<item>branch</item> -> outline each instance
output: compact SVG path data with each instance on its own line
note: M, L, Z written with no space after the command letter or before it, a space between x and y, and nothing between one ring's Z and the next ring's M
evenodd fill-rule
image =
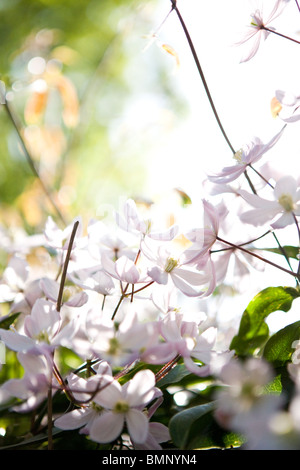
M172 5L172 9L176 11L178 17L183 29L189 45L195 62L202 81L204 87L209 101L219 127L228 145L233 153L234 154L236 153L223 127L219 117L212 98L201 66L194 46L191 38L187 28L183 19L179 11L175 0L171 0Z

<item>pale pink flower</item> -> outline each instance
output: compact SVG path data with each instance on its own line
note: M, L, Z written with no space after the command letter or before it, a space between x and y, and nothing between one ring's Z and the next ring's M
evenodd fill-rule
M24 370L24 376L20 379L10 379L2 385L1 390L6 392L9 396L19 398L25 402L12 408L13 410L19 412L27 412L36 408L47 396L52 380L52 370L53 364L50 357L46 351L31 350L30 353L18 352L17 356L20 363Z
M147 270L148 276L157 283L166 286L171 283L185 295L191 297L196 297L211 294L215 287L214 278L214 272L212 263L208 260L201 268L201 272L193 267L187 266L188 262L185 258L181 262L181 257L173 254L172 247L159 244L151 244L146 238L142 243L141 248L144 255L148 258L152 265Z
M61 345L69 347L72 337L76 331L76 321L75 319L63 326L61 317L53 302L42 299L38 299L35 303L32 309L31 314L26 316L24 322L24 334L12 329L10 330L0 329L0 334L1 340L5 343L7 347L15 351L27 352L39 348L41 349L46 348L53 349Z
M266 40L270 33L270 31L263 29L266 27L271 30L276 30L268 25L277 18L281 14L283 10L286 6L289 0L277 0L274 2L272 2L272 9L269 9L268 13L265 13L263 10L267 3L265 1L263 5L257 5L258 7L251 16L251 22L242 40L241 40L235 45L241 45L249 42L249 52L242 58L240 62L244 62L248 61L253 58L256 54L262 42Z
M216 341L216 337L217 331L215 327L210 327L201 331L200 326L203 321L203 318L198 321L187 321L184 315L176 311L171 311L160 322L160 333L164 341L147 349L141 358L146 362L157 364L165 363L174 359L177 355L181 356L187 369L199 376L205 376L209 374L210 370L210 363L214 356L213 347ZM196 359L202 363L201 365L195 363L193 359Z
M149 425L148 418L143 411L146 406L155 398L161 396L162 392L155 387L155 376L151 370L141 370L135 374L133 378L122 386L116 380L98 393L97 398L97 404L103 407L105 411L94 421L90 429L90 437L94 442L105 443L112 442L122 433L125 422L129 434L132 440L138 444L145 442L148 436L149 430Z
M221 172L214 175L208 175L208 179L213 183L220 184L224 184L232 182L245 172L248 166L253 164L259 161L267 151L269 151L277 142L281 136L285 128L285 125L267 144L263 144L260 138L255 137L247 144L246 144L239 150L234 154L234 158L237 164L230 166L224 167Z
M103 254L101 258L101 262L102 266L105 272L114 278L122 282L132 284L149 282L150 278L137 267L136 263L124 255L119 258L114 262L107 254Z
M86 321L86 333L90 341L90 346L93 353L102 359L107 361L117 367L125 365L139 358L143 351L148 347L158 341L158 332L155 323L149 322L139 322L135 311L131 308L127 313L121 323L116 326L115 321L99 316L98 310L92 310L88 313Z
M104 270L101 266L95 267L86 268L78 269L69 274L68 277L73 283L81 287L82 289L94 291L106 296L106 295L110 295L114 292L115 288L115 284L113 278L108 274Z
M300 118L300 96L292 93L280 90L275 91L275 98L280 106L279 110L276 113L283 122L289 123L297 122Z
M273 373L268 363L254 358L250 358L243 362L233 359L226 363L219 373L219 378L224 387L219 389L216 394L216 398L218 405L217 410L215 414L219 422L225 427L229 427L236 417L238 421L239 416L249 412L261 398L264 394L265 386L273 379Z
M118 213L116 215L116 219L118 226L124 230L142 237L147 236L153 239L163 241L169 241L175 238L178 232L178 227L174 225L166 229L160 230L156 230L153 226L153 222L150 218L146 219L142 218L139 213L137 209L136 204L132 199L128 199L124 205L123 210L123 216Z
M80 429L80 434L89 434L90 429L96 419L100 416L104 409L97 403L97 395L99 391L110 384L114 380L110 366L104 361L95 368L96 374L91 376L86 379L77 375L72 373L67 377L68 391L76 401L78 408L64 414L55 420L55 425L57 428L65 430Z
M148 428L148 435L146 439L143 443L137 443L132 439L133 446L137 450L162 450L160 443L165 442L171 440L171 436L170 435L169 430L166 426L161 423L157 422L151 422L150 420ZM152 419L151 418L163 401L163 397L159 397L149 409L148 409L147 413L148 419Z
M240 194L254 209L243 213L240 217L242 221L257 226L262 225L273 220L278 216L279 216L271 225L272 228L277 229L285 227L295 222L294 216L300 216L300 192L299 183L292 176L284 176L278 180L275 186L273 194L274 200L268 200L253 194L251 194L241 190Z
M136 237L130 233L121 229L118 227L113 229L105 224L101 221L94 220L92 219L89 223L87 229L88 236L87 249L90 254L98 263L101 262L101 257L103 253L112 259L119 258L124 255L131 259L134 259L136 250Z
M7 266L4 270L2 280L0 284L0 302L11 302L10 313L17 312L21 312L26 314L30 313L32 306L37 299L44 294L39 286L40 279L31 279L31 269L28 263L24 258L14 255L9 261Z
M192 263L206 264L209 254L210 249L216 242L220 227L220 222L225 218L228 213L228 210L223 202L216 206L205 200L203 200L204 217L203 220L203 227L194 229L185 234L185 237L191 242L191 246L189 247L183 252L182 257L184 264Z
M58 282L48 278L42 278L39 284L47 299L52 301L55 303L57 302L59 293L60 285ZM69 289L65 287L63 301L62 305L66 305L70 307L80 307L85 304L88 300L87 294L83 291L73 293L71 289L69 291L70 295L66 299L66 291Z

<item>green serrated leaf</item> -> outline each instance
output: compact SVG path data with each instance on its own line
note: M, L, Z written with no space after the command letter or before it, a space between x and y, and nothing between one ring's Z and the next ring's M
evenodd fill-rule
M300 339L300 320L283 328L276 333L269 339L264 348L263 357L268 361L272 363L276 367L284 365L286 362L290 361L294 350L292 346L293 342Z
M295 298L299 297L300 293L297 289L289 287L270 287L263 290L258 294L254 298L249 304L242 316L238 333L233 339L230 346L230 350L235 350L236 354L243 356L253 354L257 348L261 348L268 339L269 335L269 329L264 320L270 313L281 310L285 312L289 311Z

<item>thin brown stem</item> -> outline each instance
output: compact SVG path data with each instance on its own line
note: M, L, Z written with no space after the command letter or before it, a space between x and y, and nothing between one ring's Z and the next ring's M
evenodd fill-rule
M63 292L66 279L67 271L73 245L76 233L79 223L79 221L76 221L73 228L70 238L67 252L62 273L59 291L57 302L57 306L56 307L58 312L60 311L62 304Z
M261 30L262 29L271 33L275 34L280 37L287 39L298 44L300 44L300 41L299 41L295 39L278 32L274 30L270 29L265 26L261 26Z
M176 0L171 0L172 5L172 9L175 10L180 22L184 32L190 48L198 71L200 75L204 88L213 112L219 127L228 145L233 153L234 154L236 153L225 131L221 122L215 106L210 92L207 83L197 54L195 48L188 30L179 10L177 6Z
M274 267L281 270L286 273L291 275L297 279L299 279L299 274L297 274L290 270L286 269L281 266L276 264L271 261L260 256L259 255L244 248L242 246L236 245L217 236L216 239L223 243L227 244L233 248L238 249L262 261L263 262L273 266Z

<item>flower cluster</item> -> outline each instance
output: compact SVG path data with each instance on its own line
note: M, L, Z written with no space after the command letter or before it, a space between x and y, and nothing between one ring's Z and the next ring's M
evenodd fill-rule
M49 410L56 395L64 396L68 404L54 416L48 411L47 420L48 429L77 430L96 444L118 446L128 439L130 449L159 449L172 440L170 429L156 417L165 397L161 382L177 365L183 375L193 375L196 381L211 380L214 385L214 418L221 428L247 436L248 448L291 448L299 438L300 428L299 410L300 372L297 357L300 344L286 345L300 331L298 323L291 332L281 332L283 348L268 345L268 328L264 321L267 314L281 308L286 311L290 303L299 296L300 176L270 174L265 166L258 166L268 152L272 152L288 127L299 121L299 97L280 91L276 91L276 114L282 127L266 144L256 136L233 155L234 163L207 177L203 187L210 187L211 199L205 198L191 216L189 229L177 219L157 224L151 206L138 205L133 199L127 199L115 215L113 223L104 219L91 219L85 226L80 216L62 229L49 215L42 233L33 239L26 236L21 247L6 241L5 249L11 253L0 283L0 303L8 309L7 316L0 318L0 341L14 353L24 372L22 377L9 378L0 386L0 404L12 403L13 412L27 413L37 409L47 401ZM266 264L289 275L296 283L296 289L282 289L273 302L272 295L259 295L254 304L261 302L256 313L253 306L247 310L232 342L224 338L224 325L212 323L206 312L200 311L200 302L212 298L231 274L239 285L255 269L262 270ZM288 0L277 0L269 16L265 18L261 9L253 13L250 34L241 42L256 39L247 61L255 55L261 42L274 30L266 26L283 11ZM287 407L283 394L266 393L275 381L275 366L283 362L295 391ZM263 255L255 243L266 236L274 237L276 248L286 265L278 264ZM279 242L275 231L295 227L299 245L291 248L294 265L285 249ZM70 350L82 364L63 373L60 360L64 350ZM42 261L38 268L30 255L37 249L43 250ZM271 360L275 351L281 351L282 357ZM265 232L256 233L257 227L265 226ZM176 2L172 2L173 9L177 11ZM291 364L291 349L295 350Z

